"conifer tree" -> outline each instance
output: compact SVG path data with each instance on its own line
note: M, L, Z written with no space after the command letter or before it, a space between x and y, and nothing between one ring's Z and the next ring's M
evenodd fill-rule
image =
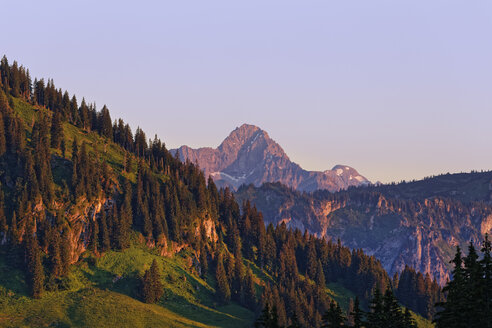
M66 157L66 143L64 138L62 138L60 144L60 148L63 159L64 158Z
M468 319L466 316L466 309L467 309L465 296L467 293L465 289L466 287L466 283L465 274L463 268L463 261L460 247L457 246L456 254L454 258L451 262L454 264L454 268L452 272L453 278L442 290L447 294L446 301L438 304L438 312L435 321L437 328L445 328L464 327L465 323Z
M280 328L280 326L278 320L278 316L276 308L270 309L270 307L268 303L267 303L263 309L261 314L255 322L255 328Z
M464 262L465 288L466 294L462 295L466 300L466 312L469 316L468 323L470 327L480 327L482 318L482 296L481 285L483 278L483 273L482 268L479 262L479 257L471 241L468 248L468 255L465 257Z
M6 152L7 151L6 134L3 116L2 112L0 110L0 157L4 155ZM1 89L0 92L2 92Z
M61 143L64 137L63 136L63 131L62 120L60 112L56 112L53 116L52 118L51 129L51 147L56 149L60 149Z
M405 310L403 316L403 327L406 328L417 328L417 326L410 312L409 308L405 308Z
M99 115L99 133L103 136L111 139L112 140L113 138L112 123L110 115L108 108L104 105Z
M367 322L368 328L379 328L384 326L385 322L385 317L383 311L383 298L379 289L380 288L375 288L374 292L373 297L370 303L370 311L367 315L368 324Z
M108 228L106 213L104 209L101 210L100 219L100 237L99 235L101 245L101 249L102 251L106 251L110 249L111 245L110 240L110 234Z
M31 228L29 228L28 234L26 242L26 257L29 282L31 296L35 298L41 298L44 288L44 281L45 277L41 257L41 252L39 248L38 240Z
M360 309L360 305L359 298L356 296L354 303L353 312L350 313L353 319L353 327L356 328L362 328L364 324L364 322L363 318L364 314L362 310Z
M297 316L296 312L294 312L290 319L290 325L286 328L302 328L302 327Z
M1 89L0 92L0 112L4 114L10 111L11 110L10 107L7 96L6 95Z
M0 244L5 244L7 240L8 232L9 228L7 223L7 219L5 213L5 209L4 194L3 192L1 182L0 185Z
M202 278L205 277L206 277L208 270L208 259L206 247L204 246L204 242L201 243L200 252L200 258L201 274Z
M383 309L384 320L389 327L398 327L403 325L403 317L400 306L399 306L398 302L390 288L388 288L385 293L383 299L384 304Z
M143 295L142 296L146 303L154 303L160 300L164 292L161 280L159 269L155 258L152 263L150 268L145 272L142 282L143 286L142 291Z
M245 294L245 301L246 307L252 310L255 309L257 301L256 298L256 292L255 285L253 277L253 275L250 269L248 269L246 274L245 281L245 288L244 286Z
M62 270L62 276L67 276L70 270L72 248L70 238L70 233L68 229L69 228L65 228L62 235L61 248Z
M217 293L219 300L223 302L227 302L230 300L231 296L230 288L225 269L224 267L223 258L222 254L220 254L217 259L216 271L215 278L216 276L217 286Z
M482 277L479 288L482 292L481 299L481 323L483 327L490 328L492 327L492 264L491 249L492 249L488 234L485 234L484 240L482 246L481 251L483 255L482 259L480 262L482 269Z
M325 328L330 328L341 327L343 326L346 319L343 314L339 304L334 302L335 301L331 301L330 306L328 310L323 316L322 320L323 320L322 326L320 327Z
M323 289L325 288L326 284L324 272L323 267L320 260L318 260L318 264L316 272L316 282L317 286Z
M90 220L91 232L91 236L90 240L89 249L94 252L97 253L99 248L99 225L98 220L95 218Z

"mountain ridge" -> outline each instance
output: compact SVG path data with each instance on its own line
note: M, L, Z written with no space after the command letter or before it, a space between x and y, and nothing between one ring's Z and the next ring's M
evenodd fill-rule
M279 184L266 183L260 187L246 186L239 189L235 195L240 202L248 199L264 214L265 222L276 224L284 223L290 228L304 230L321 237L335 240L339 238L346 246L356 249L362 248L365 253L373 255L380 259L385 269L391 274L399 272L407 265L432 276L443 285L451 276L451 268L449 262L452 258L455 247L459 245L465 250L470 239L478 249L484 235L492 233L492 171L467 173L447 174L412 182L356 188L334 193L319 191L311 193L300 193Z
M244 124L231 132L217 148L205 147L194 149L185 145L169 151L175 156L176 152L182 160L188 160L192 162L197 162L207 176L211 176L219 187L231 187L235 189L244 184L253 184L258 186L266 182L280 182L288 186L301 191L312 191L320 189L335 191L346 189L351 186L369 185L370 181L361 175L353 168L345 165L335 165L331 170L319 171L307 171L296 163L292 162L280 145L270 138L267 132L254 125Z

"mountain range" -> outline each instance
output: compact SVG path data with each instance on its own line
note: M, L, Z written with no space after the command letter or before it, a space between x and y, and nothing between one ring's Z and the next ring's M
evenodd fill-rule
M340 239L344 245L356 249L361 248L365 253L373 255L381 261L385 269L391 274L402 272L406 265L433 276L442 286L451 276L451 266L449 262L453 257L456 246L467 249L469 240L479 249L484 234L492 232L492 171L442 175L417 181L396 184L362 187L334 193L319 191L311 193L301 193L280 184L265 184L260 187L246 186L239 189L236 196L239 201L250 200L263 214L267 223L279 224L284 223L290 228L309 232L318 236L334 240Z
M244 184L251 184L258 186L266 182L278 182L300 191L310 191L319 190L338 191L353 186L369 185L370 181L361 175L353 168L343 165L337 165L330 170L322 171L308 171L291 161L280 145L270 138L267 132L254 125L244 124L230 133L228 137L216 148L207 147L196 149L185 146L171 150L172 155L178 153L181 160L188 160L199 165L207 176L212 176L216 184L220 187L230 187L235 189Z

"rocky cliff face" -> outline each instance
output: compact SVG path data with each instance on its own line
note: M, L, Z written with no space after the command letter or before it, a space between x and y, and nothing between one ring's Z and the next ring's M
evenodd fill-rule
M407 264L420 271L431 274L443 285L450 276L450 261L454 254L456 245L461 245L465 250L470 240L478 247L483 235L492 231L492 207L484 202L464 202L447 198L436 197L421 199L408 199L394 198L381 192L376 188L359 188L334 194L319 192L308 194L296 192L279 184L265 184L261 188L243 187L236 194L237 200L250 199L262 211L266 222L276 224L283 222L289 227L308 231L316 235L336 240L340 238L343 244L351 248L362 248L365 253L376 256L390 274L402 271Z
M196 161L203 170L206 176L212 176L218 186L228 186L235 189L244 184L253 184L258 186L265 182L280 182L295 189L303 191L311 191L319 189L325 189L331 191L336 191L353 186L366 185L370 182L354 169L347 166L337 165L333 169L322 172L304 170L297 164L292 162L281 147L273 140L269 136L266 132L255 126L245 124L235 129L222 143L217 149L207 148L193 149L187 146L183 146L178 149L170 150L174 155L177 151L181 159L185 160Z

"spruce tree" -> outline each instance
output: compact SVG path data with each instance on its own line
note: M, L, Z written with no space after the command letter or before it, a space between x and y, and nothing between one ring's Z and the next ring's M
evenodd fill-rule
M268 303L267 303L263 309L261 314L255 322L254 326L256 327L254 328L280 328L280 326L278 320L278 316L276 308L270 309L270 307Z
M28 275L31 296L34 298L41 298L44 288L44 281L45 277L41 257L41 252L39 248L38 240L31 228L29 228L26 243L26 255Z
M106 251L110 249L111 245L110 240L110 234L108 229L107 218L106 213L104 209L101 210L100 219L100 230L99 228L100 237L99 235L101 248L102 251Z
M368 328L379 328L384 326L385 322L385 317L383 311L383 298L379 289L380 288L375 288L369 307L371 311L367 313L367 324Z
M142 294L143 300L147 303L154 303L160 300L164 292L162 284L158 266L156 260L154 259L150 267L145 273L142 280Z
M360 308L360 302L358 297L356 296L354 303L353 312L350 313L353 319L353 327L356 328L362 328L364 324L364 319L363 321L364 314L362 310Z
M443 289L443 291L446 295L446 301L436 304L438 311L435 318L436 328L443 328L466 327L466 323L468 319L466 315L466 310L467 308L465 295L467 294L466 289L466 280L463 268L463 261L460 247L458 245L455 256L451 262L454 264L454 268L452 272L453 280L449 281Z
M395 327L395 328L403 326L403 315L400 307L397 300L394 296L392 291L389 287L385 293L383 299L383 312L384 320L388 327Z
M53 116L52 118L51 129L51 147L56 149L60 149L62 140L64 139L63 133L62 118L60 112L56 112Z
M3 115L0 110L0 157L4 155L6 152L7 151L6 134L4 122Z
M290 325L286 328L302 328L302 327L297 316L296 312L294 312L290 319Z
M161 281L161 277L160 270L158 266L157 261L154 259L151 265L150 270L153 292L155 297L155 301L158 301L162 297L164 292L163 287Z
M5 216L5 205L4 194L2 189L2 185L0 182L0 244L3 244L3 241L7 241L8 227L6 214Z
M230 288L226 273L224 266L222 254L220 254L217 259L216 271L215 278L216 276L217 286L217 293L218 297L221 302L229 302L231 295Z
M330 304L330 306L327 312L323 315L322 320L322 328L330 328L341 327L343 326L346 319L343 314L339 304L334 302L333 299Z
M250 269L248 269L246 274L245 281L245 301L246 307L252 310L255 309L257 301L256 298L256 290L253 275Z
M325 288L326 284L324 272L323 267L320 260L318 260L318 265L317 267L315 280L317 285L318 286L323 289Z
M461 296L465 298L466 311L468 318L468 323L469 327L481 327L482 313L481 314L482 306L482 293L480 289L483 277L483 273L482 268L478 260L479 257L472 242L469 242L468 253L464 260L465 288L466 293Z
M481 323L483 327L490 328L492 327L492 268L491 247L491 243L486 233L484 239L482 246L481 251L483 255L482 259L480 263L482 270L482 278L480 283L481 297Z
M405 310L403 316L403 327L406 328L417 328L417 326L410 312L409 308L405 308Z

